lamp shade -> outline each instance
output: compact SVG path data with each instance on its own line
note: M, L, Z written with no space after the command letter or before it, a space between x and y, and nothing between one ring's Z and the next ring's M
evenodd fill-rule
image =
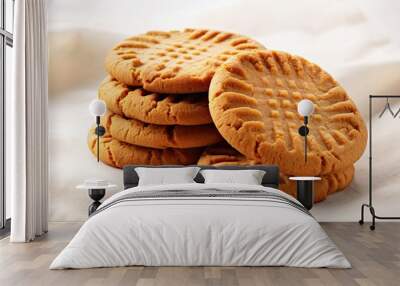
M97 116L102 116L105 114L106 110L106 105L104 101L102 100L96 99L92 101L91 102L89 106L89 111L92 115L96 117Z
M314 111L314 106L313 102L307 99L304 99L300 101L297 106L298 113L303 116L307 116L311 115Z

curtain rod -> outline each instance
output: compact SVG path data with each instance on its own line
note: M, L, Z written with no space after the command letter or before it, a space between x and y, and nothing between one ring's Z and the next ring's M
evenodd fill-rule
M400 98L400 95L369 95L370 98Z

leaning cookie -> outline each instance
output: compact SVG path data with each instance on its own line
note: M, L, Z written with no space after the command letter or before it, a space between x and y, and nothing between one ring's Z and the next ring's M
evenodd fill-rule
M247 157L268 164L275 164L280 166L281 171L287 174L310 175L320 175L338 172L358 160L366 148L367 132L362 116L353 102L342 87L328 74L316 65L300 57L277 51L260 50L240 54L226 62L214 75L209 90L210 112L216 127L227 142ZM315 111L309 122L308 149L307 164L304 159L304 138L297 133L303 119L297 112L297 105L301 99L309 99L315 104Z
M117 44L108 55L105 62L107 71L120 82L133 86L141 86L145 89L153 92L177 94L182 93L188 93L207 92L212 77L216 69L231 56L243 51L264 48L260 44L249 38L231 33L201 29L186 29L182 31L171 31L167 32L157 31L152 31L145 34L130 37Z
M345 189L352 181L354 174L355 169L353 165L335 173L321 176L321 181L314 181L314 202L320 202L326 199L328 195ZM295 181L289 180L290 175L286 175L281 173L280 176L280 183L279 188L283 191L295 197L297 188Z
M247 158L234 149L225 142L206 148L201 155L197 163L199 165L228 166L235 165L233 166L254 165L262 164L261 163ZM351 182L354 174L354 166L352 165L338 172L321 176L321 180L315 182L314 189L314 201L319 202L325 200L329 194L345 189ZM279 189L295 197L296 197L296 182L289 180L290 175L287 175L281 172L280 175L280 182Z
M121 142L113 138L107 133L100 138L99 151L100 160L106 164L118 168L122 168L126 165L132 164L145 165L186 165L195 163L197 161L202 149L156 149L137 146ZM94 132L94 128L91 128L88 135L88 146L93 155L97 156L97 137Z
M104 100L109 110L124 117L137 119L143 122L162 125L202 125L212 123L212 121L208 106L208 93L198 94L190 94L172 95L160 94L147 91L142 88L138 88L130 87L113 79L108 76L101 84L99 88L99 98Z
M105 116L102 117L102 123L113 138L117 139L120 141L135 145L146 147L162 149L169 148L193 148L211 145L221 141L222 138L213 124L192 126L184 126L174 125L172 126L148 124L135 119L127 119L107 111Z

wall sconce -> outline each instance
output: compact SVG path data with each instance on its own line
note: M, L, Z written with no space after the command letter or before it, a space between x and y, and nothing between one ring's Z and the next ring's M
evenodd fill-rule
M313 190L314 186L314 182L319 180L322 178L316 177L305 176L303 177L290 177L289 179L297 182L297 198L309 211L313 206L314 196L314 192ZM304 117L304 124L298 129L298 133L304 137L304 148L305 163L307 163L307 135L309 134L308 121L309 117L314 111L314 106L313 102L307 99L304 99L299 102L297 106L298 113Z
M100 117L104 115L106 111L106 105L104 101L97 99L96 99L91 102L89 106L89 110L90 114L94 116L96 119L96 125L95 133L97 136L97 160L99 163L99 143L100 137L104 135L106 131L104 127L100 125Z
M304 137L304 150L305 162L307 162L307 136L309 132L309 128L307 127L308 123L308 118L314 111L314 106L313 102L307 99L303 99L298 103L297 107L298 113L304 117L304 125L300 127L298 131L300 135Z

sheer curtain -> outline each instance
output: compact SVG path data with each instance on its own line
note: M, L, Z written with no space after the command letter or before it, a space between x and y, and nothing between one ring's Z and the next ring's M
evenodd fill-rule
M48 170L47 97L48 93L47 72L47 19L46 0L21 0L15 2L15 22L14 55L13 92L9 101L10 109L6 111L7 141L6 149L8 154L6 161L8 171L6 175L11 189L11 231L10 242L29 242L47 231L48 199Z

